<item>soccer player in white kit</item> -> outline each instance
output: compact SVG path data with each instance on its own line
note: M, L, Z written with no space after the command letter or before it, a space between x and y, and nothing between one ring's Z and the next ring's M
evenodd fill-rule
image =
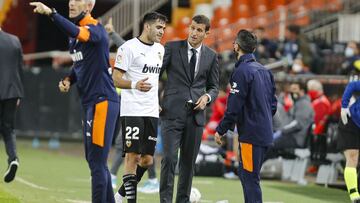
M158 82L164 54L164 47L159 43L163 35L166 24L167 18L159 13L153 12L146 14L143 19L142 24L143 31L139 37L136 37L124 43L118 50L115 62L113 76L114 83L116 87L122 88L121 110L120 111L125 157L125 171L123 177L123 184L115 195L115 199L117 203L122 202L122 198L126 196L129 203L136 203L137 185L146 170L153 162L153 157L155 149L157 137L157 130L159 114L158 91Z

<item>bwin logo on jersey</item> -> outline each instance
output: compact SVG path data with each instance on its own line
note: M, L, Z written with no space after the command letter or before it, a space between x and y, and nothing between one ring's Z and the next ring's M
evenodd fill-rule
M147 64L145 64L143 68L142 73L152 73L159 74L161 70L161 67L159 67L158 63L156 67L154 66L147 66Z
M83 60L83 56L81 50L80 52L76 52L71 54L71 59L72 57L73 62L77 62Z

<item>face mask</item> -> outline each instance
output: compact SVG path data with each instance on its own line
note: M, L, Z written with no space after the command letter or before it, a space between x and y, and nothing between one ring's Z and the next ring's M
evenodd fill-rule
M314 100L318 97L319 94L318 91L314 90L309 90L308 93L309 96L312 102Z
M349 58L353 56L354 56L354 50L352 48L348 47L346 47L345 51L344 55L345 53L345 57Z
M298 73L302 71L302 66L299 64L295 64L297 63L293 64L292 69L293 72Z
M78 25L78 24L86 15L86 14L84 11L82 12L77 16L73 18L70 18L70 19L73 23Z
M299 98L299 95L296 93L290 93L292 100L295 101Z

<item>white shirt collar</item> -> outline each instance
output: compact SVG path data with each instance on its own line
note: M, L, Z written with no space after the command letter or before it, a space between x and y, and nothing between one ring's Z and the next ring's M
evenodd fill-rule
M196 53L200 53L202 47L202 43L198 48L194 49L198 52ZM187 42L188 44L188 51L192 51L191 50L193 47L189 44L191 43Z

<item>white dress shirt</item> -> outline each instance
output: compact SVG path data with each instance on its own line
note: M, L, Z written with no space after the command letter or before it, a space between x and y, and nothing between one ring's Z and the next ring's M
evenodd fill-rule
M202 44L197 48L196 49L194 48L196 50L196 61L194 75L195 78L199 70L199 64L201 53ZM187 50L188 56L188 63L190 63L191 58L193 54L191 50L192 48L193 50L193 48L189 43L188 41L188 52Z
M201 55L201 53L202 43L198 48L194 49L196 50L196 62L194 74L194 78L195 78L199 70L199 63ZM187 42L188 44L188 63L190 63L191 58L193 54L191 50L192 49L194 48L189 44L191 43ZM209 99L207 103L210 103L211 101L211 97L207 92L206 95L207 95Z

